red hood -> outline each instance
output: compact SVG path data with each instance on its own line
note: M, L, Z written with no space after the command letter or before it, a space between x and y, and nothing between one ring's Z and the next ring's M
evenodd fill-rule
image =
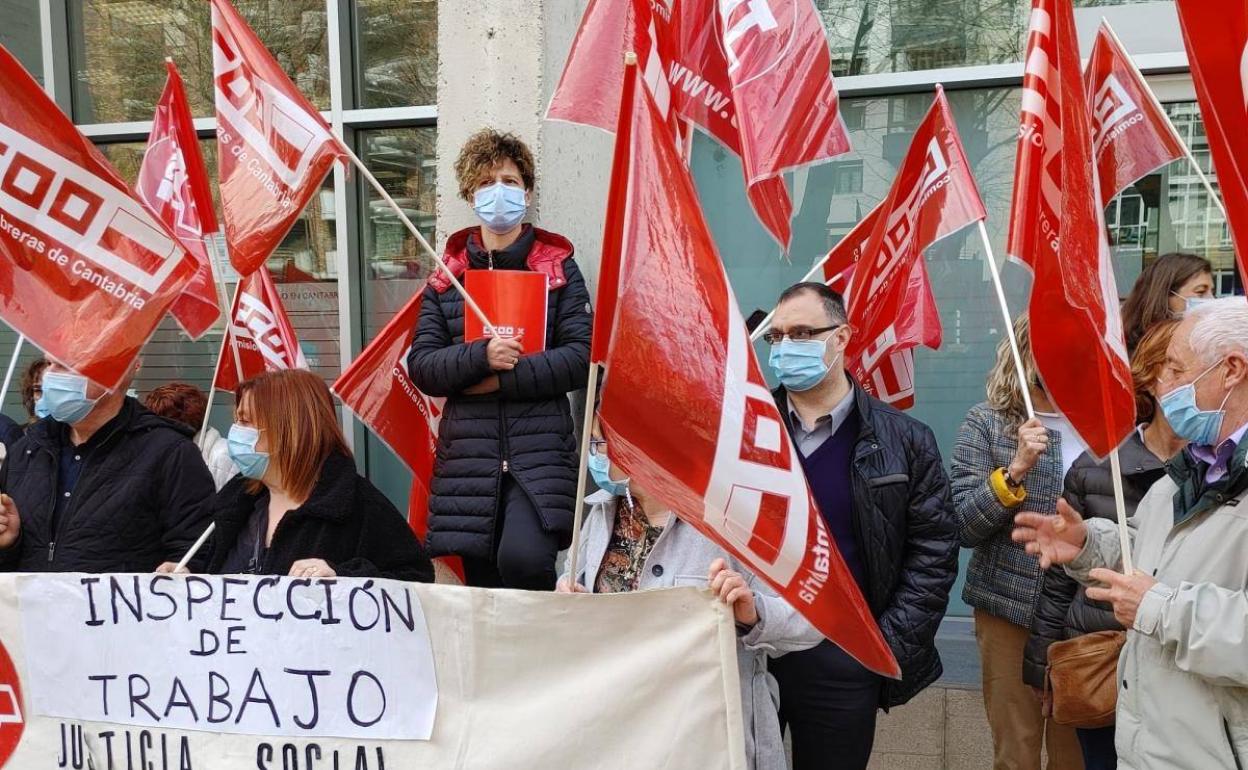
M574 247L568 239L555 233L533 227L535 241L526 261L529 270L545 274L549 280L549 291L561 288L567 281L563 265L564 261L574 255ZM462 277L469 265L468 243L470 237L477 236L479 228L475 226L455 232L448 240L442 260L457 278ZM439 270L430 277L429 282L439 294L445 292L451 285L445 273Z

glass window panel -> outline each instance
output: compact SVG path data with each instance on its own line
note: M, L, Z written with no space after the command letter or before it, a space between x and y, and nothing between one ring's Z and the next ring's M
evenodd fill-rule
M209 4L203 0L71 0L69 7L74 111L75 119L82 124L150 120L165 81L164 58L172 57L183 75L192 111L198 116L213 115L212 62ZM319 108L329 108L326 7L324 0L237 0L234 4L306 97Z
M829 37L834 74L840 76L1018 62L1022 61L1031 4L1028 0L815 0ZM1075 7L1127 5L1141 0L1075 0Z
M43 84L40 0L0 0L0 19L4 20L0 27L0 44L13 54L27 71L42 85Z
M354 3L358 33L357 89L360 107L393 107L436 104L437 91L437 0L359 0Z
M335 217L332 173L267 262L310 368L331 383L340 372L339 323ZM144 349L144 361L134 387L142 394L159 385L173 381L185 381L208 391L221 347L221 322L197 341L190 340L170 317L166 317ZM99 147L129 184L133 184L142 161L145 143L115 143ZM233 405L232 394L216 394L213 403L212 424L220 430L228 429ZM237 276L228 266L223 237L219 234L213 239L229 297L233 297ZM200 141L205 163L210 170L216 167L216 139ZM219 220L220 205L215 173L208 173Z
M416 240L377 193L361 179L359 188L363 204L362 230L364 339L366 345L406 302L421 291L433 265ZM413 127L359 132L361 157L380 182L430 243L435 243L436 167L436 130L432 127ZM371 480L402 510L406 510L411 475L406 466L370 432L366 444L368 474Z

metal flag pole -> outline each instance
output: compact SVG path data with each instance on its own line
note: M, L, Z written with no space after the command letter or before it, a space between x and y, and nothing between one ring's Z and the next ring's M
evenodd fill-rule
M19 333L17 340L14 347L0 391L0 405L2 405L4 400L7 396L11 383L25 340L24 335Z
M983 219L976 222L985 250L985 258L989 266L993 283L1004 321L1006 333L1008 338L1022 395L1029 419L1035 419L1035 412L1030 393L1027 379L1014 329L1013 319L1005 296L998 269Z

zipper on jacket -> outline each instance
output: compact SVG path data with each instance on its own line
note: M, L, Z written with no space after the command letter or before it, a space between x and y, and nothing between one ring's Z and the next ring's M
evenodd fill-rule
M501 468L503 473L509 473L509 465L508 460L504 458L502 461L502 465Z
M1223 722L1224 731L1227 738L1229 747L1234 763L1236 770L1245 770L1242 762L1238 754L1230 728L1229 722L1224 717Z
M63 517L57 517L56 512L56 501L55 490L59 489L59 470L60 458L59 453L53 455L53 498L48 555L48 564L52 563L54 559L56 541L60 528L71 519L76 510L78 498L85 489L82 485L88 466L88 462L97 450L108 445L121 430L122 426L118 425L89 453L80 453L83 457L81 469L79 469L78 484Z
M55 541L50 541L48 545L48 558L47 560L49 564L53 563L54 559L56 543Z

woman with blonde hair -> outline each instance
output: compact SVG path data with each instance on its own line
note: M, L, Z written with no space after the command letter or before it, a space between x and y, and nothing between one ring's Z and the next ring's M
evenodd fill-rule
M229 452L241 472L218 493L214 506L214 530L208 573L287 575L304 578L376 577L433 582L432 564L396 507L367 480L359 475L342 433L329 391L321 377L302 369L268 372L240 384L236 390L235 421L228 434Z
M973 608L982 672L983 695L993 738L994 767L1016 770L1039 770L1043 750L1047 749L1048 768L1076 770L1082 766L1081 753L1073 730L1046 719L1045 706L1023 681L1023 652L1044 578L1036 560L1011 539L1014 515L1021 510L1054 514L1066 471L1086 448L1069 423L1056 410L1043 388L1031 353L1028 320L1024 314L1013 323L1027 381L1020 384L1008 340L1001 340L987 384L987 400L971 408L959 431L952 458L952 489L962 546L974 549L962 598ZM1021 387L1027 387L1037 415L1028 419Z

